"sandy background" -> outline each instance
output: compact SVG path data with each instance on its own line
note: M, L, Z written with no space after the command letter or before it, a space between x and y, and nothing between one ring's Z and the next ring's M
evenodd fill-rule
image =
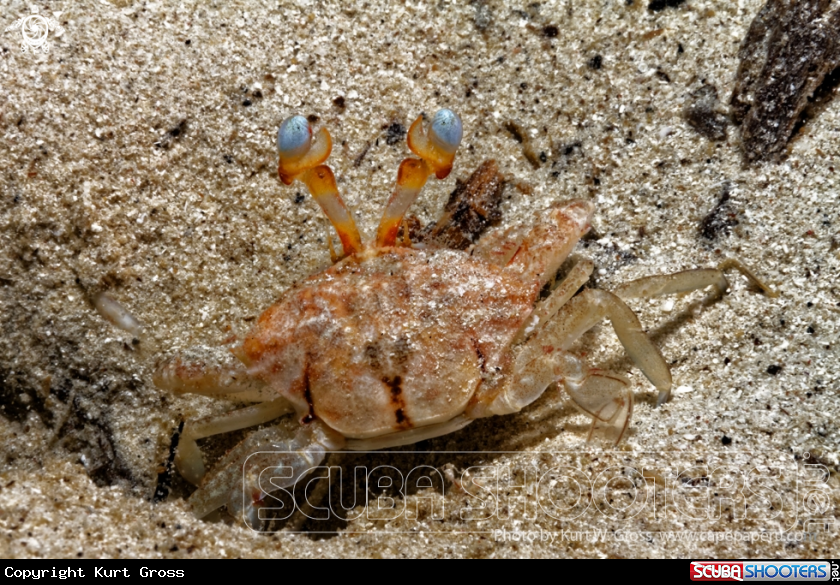
M46 54L21 51L19 30L0 34L0 420L0 557L231 556L384 556L837 557L836 523L809 540L794 537L812 518L831 525L838 515L838 341L840 246L837 179L840 162L840 99L803 127L784 163L742 168L736 129L716 144L692 131L681 116L687 96L702 83L713 84L724 102L731 92L739 44L761 3L693 1L655 13L639 0L562 0L538 3L382 2L171 3L118 1L33 3L45 15L59 10L64 31ZM671 365L677 391L669 404L655 410L652 387L626 361L608 325L598 328L580 342L593 364L626 372L634 381L637 407L628 438L611 454L586 443L586 421L553 389L519 415L476 422L461 432L417 446L421 450L510 451L487 456L417 456L456 475L481 462L545 470L550 462L596 474L608 466L648 467L647 481L629 478L650 504L612 517L592 508L574 520L503 518L478 524L458 517L468 498L456 482L447 481L445 519L409 521L353 520L331 535L259 535L231 522L194 520L184 504L187 487L176 477L170 497L153 504L158 477L179 420L229 410L231 403L168 395L152 386L150 375L157 355L199 344L216 345L233 333L240 333L292 283L329 265L326 220L300 186L282 187L276 176L275 131L282 119L294 113L316 116L333 134L332 168L365 236L371 237L406 148L403 140L388 145L388 129L445 106L460 112L466 131L452 177L428 186L412 209L424 223L436 219L457 177L465 178L481 161L494 156L511 182L505 194L503 226L516 223L558 198L585 197L597 202L596 235L579 248L597 267L600 288L645 275L713 265L733 255L755 268L781 295L768 299L733 275L730 295L709 303L700 292L674 301L632 302ZM667 505L669 490L679 483L671 468L699 462L751 467L778 482L782 511L755 510L742 519L725 505L720 520L689 520ZM634 541L571 539L534 543L502 541L487 531L502 530L657 532ZM139 343L94 312L88 298L105 290L147 326ZM764 532L765 541L672 541L659 532ZM700 234L701 221L713 210L728 182L731 196L722 217L739 223L709 239ZM515 119L546 160L535 170L504 125ZM795 489L810 463L822 464L829 476L810 492ZM31 11L25 2L6 2L0 17L0 31ZM218 455L238 440L230 437L205 447ZM525 475L523 493L536 497L534 475Z

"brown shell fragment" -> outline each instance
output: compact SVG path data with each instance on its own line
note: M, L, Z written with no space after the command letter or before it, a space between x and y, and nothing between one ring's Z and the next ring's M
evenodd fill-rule
M827 74L840 65L840 2L825 0L769 0L754 19L739 51L740 63L735 86L730 100L734 122L742 124L742 145L745 163L770 160L779 160L783 155L809 99L822 82Z
M732 95L730 99L731 115L734 122L740 126L752 106L753 92L759 84L766 59L773 24L776 13L783 0L769 0L754 18L746 35L742 42L738 55L740 60Z
M458 181L445 206L443 215L435 224L431 224L421 235L421 240L429 246L463 250L473 244L487 227L496 223L502 218L499 208L505 184L504 177L498 170L498 166L495 160L490 159L482 163L473 173L466 182Z

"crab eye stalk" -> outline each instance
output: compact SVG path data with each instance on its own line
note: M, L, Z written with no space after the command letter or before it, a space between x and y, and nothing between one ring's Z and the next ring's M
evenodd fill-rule
M434 116L430 124L425 124L424 115L419 116L410 127L407 138L408 146L421 159L405 158L399 167L395 189L387 204L378 228L376 246L395 246L398 229L406 212L418 195L432 173L439 179L445 179L451 171L456 151L462 139L463 129L460 117L449 109L440 109Z
M278 174L285 185L291 184L299 175L324 163L331 152L332 142L328 131L323 128L314 134L308 121L304 117L297 115L287 119L280 125L277 135L277 145L279 152Z
M448 109L441 109L435 115L431 124L430 137L435 146L439 148L443 152L454 155L461 141L463 133L462 123L458 115Z
M419 156L431 169L438 179L443 179L450 174L456 151L461 141L463 133L462 123L459 116L449 109L440 109L434 116L430 124L424 124L424 116L418 117L409 129L407 140L410 150Z
M303 116L297 115L287 119L280 125L277 135L277 145L281 158L292 160L299 158L308 152L311 146L312 138L312 130L308 121Z
M313 135L312 129L306 118L296 115L287 119L280 125L277 135L277 146L279 151L278 174L284 184L289 185L297 179L305 183L310 192L329 219L336 230L342 243L345 256L362 250L360 235L353 219L338 191L333 173L327 165L323 164L331 153L332 143L329 132L323 128Z

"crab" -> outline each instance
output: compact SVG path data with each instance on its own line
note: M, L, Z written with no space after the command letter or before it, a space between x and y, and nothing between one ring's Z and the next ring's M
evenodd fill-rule
M420 158L405 158L399 167L395 189L387 204L374 240L365 244L338 191L332 171L324 164L331 151L331 137L325 128L314 134L308 120L298 115L285 120L278 129L279 177L285 185L302 180L330 220L342 244L342 253L332 266L299 282L261 315L246 338L221 362L211 363L198 354L175 355L158 364L153 380L162 389L238 398L255 404L226 414L185 422L174 462L182 477L199 487L188 500L194 514L201 518L227 503L228 511L254 526L268 493L256 475L244 468L249 456L266 457L263 467L284 468L268 490L292 486L333 450L372 450L407 445L460 430L478 418L516 413L535 401L552 382L563 388L574 404L592 419L590 438L597 428L618 443L626 432L634 409L629 380L619 374L589 367L569 349L583 333L607 318L631 359L658 391L658 406L668 399L672 383L668 365L624 299L653 297L712 287L722 294L729 286L723 271L735 267L768 294L774 294L738 261L729 259L722 266L640 278L609 291L584 287L595 267L589 259L578 261L543 301L539 296L591 225L594 203L581 199L557 202L535 215L533 224L489 232L466 251L417 246L399 234L406 212L432 174L441 179L449 175L462 134L461 118L444 108L430 120L421 114L406 135L409 149ZM208 475L196 441L204 437L267 423L293 412L300 421L295 432L271 425L253 433L232 449Z

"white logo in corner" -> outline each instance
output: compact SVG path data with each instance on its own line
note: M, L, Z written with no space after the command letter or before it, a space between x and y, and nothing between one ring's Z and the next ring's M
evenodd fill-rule
M53 17L49 18L40 14L38 8L33 6L31 9L32 14L20 18L6 28L6 32L20 29L22 37L22 42L21 47L23 52L27 52L31 48L34 52L41 51L46 54L50 48L48 37L50 31L54 31L54 36L61 36L65 29L59 24L58 19L63 12L53 12Z

